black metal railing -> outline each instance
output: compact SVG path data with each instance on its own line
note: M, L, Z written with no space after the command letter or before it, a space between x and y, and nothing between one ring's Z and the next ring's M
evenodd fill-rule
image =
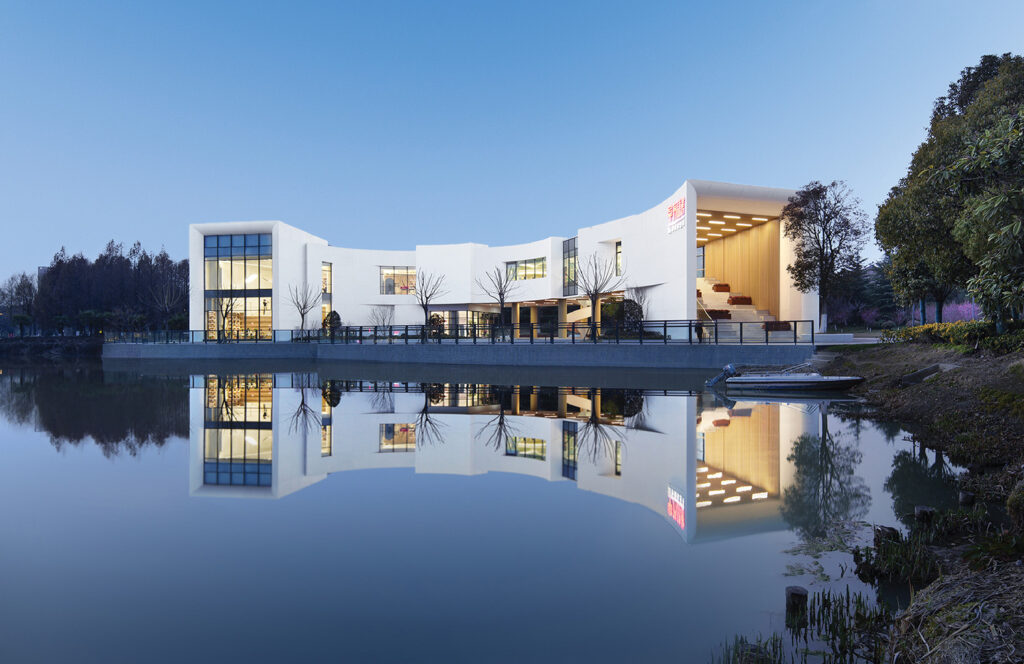
M286 343L375 344L618 344L760 345L787 344L814 344L814 328L812 320L774 321L702 320L667 320L624 323L618 321L570 323L477 324L345 326L332 329L294 330L161 331L108 333L104 339L109 343Z

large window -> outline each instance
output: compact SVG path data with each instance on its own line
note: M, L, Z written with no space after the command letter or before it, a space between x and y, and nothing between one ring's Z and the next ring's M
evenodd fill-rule
M705 275L705 246L701 246L697 248L696 263L696 274L697 278L703 278Z
M208 339L235 340L270 340L272 336L272 310L270 297L251 297L229 295L221 297L209 297L205 298L206 324L206 335Z
M578 291L576 279L578 258L578 238L574 237L563 241L563 259L562 263L563 271L563 296L577 295Z
M546 460L546 440L535 438L530 438L514 436L506 438L505 456L517 456L533 459Z
M322 262L321 271L321 296L322 314L321 319L325 326L326 326L328 316L332 310L332 292L333 288L332 283L332 264L328 262Z
M385 453L404 452L414 452L416 447L415 423L397 423L395 424L380 424L379 431L379 452Z
M272 261L272 243L270 234L211 235L204 237L204 292L207 339L243 340L270 339L272 335L272 316L271 303L273 270Z
M384 295L407 294L415 294L416 271L415 266L380 266L380 294Z
M509 278L513 280L524 280L542 278L546 277L546 257L542 257L532 259L508 262L506 264L507 273Z
M615 272L616 276L622 276L622 242L618 240L615 244Z

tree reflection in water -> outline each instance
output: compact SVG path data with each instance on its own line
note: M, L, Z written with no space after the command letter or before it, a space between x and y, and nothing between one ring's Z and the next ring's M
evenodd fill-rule
M289 433L294 434L304 431L310 431L321 426L321 404L324 397L324 389L321 385L318 377L314 374L299 374L292 377L292 387L297 390L300 398L295 410L289 417Z
M498 413L484 424L476 434L476 438L483 439L485 444L495 450L505 449L509 439L514 438L519 432L518 428L514 426L508 416L509 406L514 395L514 388L510 386L491 385L486 387L489 393L489 398L498 404Z
M628 413L623 412L627 403L623 390L600 390L591 388L587 392L591 405L589 414L577 433L577 458L587 458L593 463L614 457L618 443L624 448L626 443L625 426L615 424L613 417L623 418L628 415L635 415L635 410L642 409L642 396L639 405ZM608 399L606 407L604 399Z
M437 419L431 411L431 406L443 403L446 395L446 389L444 383L421 383L420 386L424 396L423 405L416 418L416 442L418 446L439 444L444 442L443 435L446 425Z
M917 453L906 450L899 451L893 458L892 471L884 485L885 490L892 496L894 513L901 522L909 528L914 520L914 508L919 505L928 505L943 511L957 507L956 478L950 467L944 460L941 452L936 452L934 462L929 462L925 449L921 447Z
M822 423L820 436L805 434L796 439L788 459L795 465L794 483L784 491L781 512L784 519L806 543L818 543L820 548L848 549L852 522L862 518L870 508L870 492L864 480L855 474L863 456L855 441L847 445L842 434L829 432L827 405L823 402L820 406Z
M187 438L189 433L189 378L180 376L169 377L105 372L97 366L7 369L0 377L0 409L11 422L24 425L32 424L49 435L51 444L59 450L65 445L77 445L90 437L109 458L125 452L133 456L146 446L162 446L172 437Z

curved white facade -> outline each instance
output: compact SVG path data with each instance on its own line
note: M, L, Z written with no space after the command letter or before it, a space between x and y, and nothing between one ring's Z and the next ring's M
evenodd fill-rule
M579 261L593 255L614 262L618 245L621 249L622 278L618 291L628 288L644 288L648 299L648 320L698 319L698 247L718 247L719 236L740 249L722 270L759 285L772 281L765 297L755 298L752 306L781 320L817 320L817 295L796 292L785 269L793 250L779 229L760 230L755 241L751 226L766 223L779 227L777 218L793 190L689 180L667 198L644 212L577 230L570 235L555 236L523 244L495 247L472 243L421 245L412 250L367 250L330 246L327 241L278 221L234 222L191 225L190 230L190 329L208 328L211 290L204 271L204 244L205 236L259 234L272 236L272 294L261 290L263 311L272 311L272 329L300 328L299 314L287 298L290 287L320 286L322 265L331 265L331 305L346 325L369 325L374 307L381 305L393 308L394 325L423 323L423 314L412 294L382 294L380 266L409 266L418 272L444 275L446 293L431 304L432 311L497 312L495 303L476 283L485 273L509 262L544 258L547 268L545 277L521 280L509 300L529 308L558 307L559 322L565 321L565 301L571 306L582 303L583 297L563 294L563 242L576 237ZM736 273L744 262L756 263L757 274ZM722 216L737 221L710 221L724 226L703 226L701 219ZM306 327L318 327L321 318L316 312L306 320ZM713 233L721 228L733 234ZM756 259L741 258L756 253Z

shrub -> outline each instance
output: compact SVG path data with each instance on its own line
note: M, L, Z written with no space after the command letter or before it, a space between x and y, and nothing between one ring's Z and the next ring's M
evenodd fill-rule
M880 338L883 343L911 342L916 343L945 343L986 349L998 354L1024 351L1024 329L1011 330L997 335L994 324L986 321L959 321L950 323L934 323L885 331Z
M720 283L712 285L713 292L730 292L731 289L729 283Z
M752 304L752 298L748 296L737 295L733 295L728 298L728 304L733 305L748 305Z
M1017 482L1006 503L1007 511L1017 530L1024 531L1024 479Z
M762 328L770 332L775 331L791 331L791 324L787 321L766 321L762 326Z

